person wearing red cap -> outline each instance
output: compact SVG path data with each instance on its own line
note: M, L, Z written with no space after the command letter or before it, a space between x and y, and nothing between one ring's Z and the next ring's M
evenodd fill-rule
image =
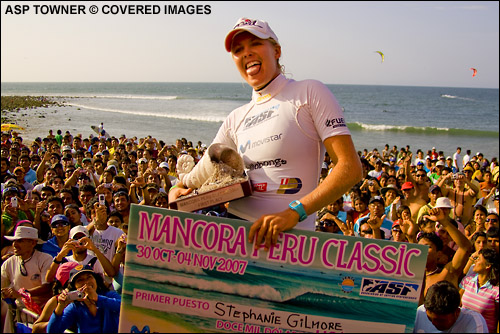
M275 244L281 232L294 228L314 231L316 212L341 196L362 178L362 167L341 108L331 91L323 84L314 80L295 81L284 76L279 61L282 54L282 49L277 37L267 22L255 19L241 18L225 37L225 50L230 53L240 75L253 89L251 102L233 111L222 124L213 142L226 145L238 152L246 163L247 174L254 185L259 185L251 196L230 202L228 210L232 217L254 221L249 233L249 242L254 242L257 248L264 240L266 249ZM322 183L318 185L325 148L335 165ZM191 191L180 184L170 191L170 202ZM263 132L276 138L261 145L251 145L262 137ZM296 188L284 189L282 185L292 179L296 180ZM206 153L204 159L211 159Z
M42 312L34 323L32 329L32 333L46 333L48 322L52 313L55 309L57 305L57 300L58 296L67 286L68 281L70 273L72 269L80 264L76 262L67 262L62 264L61 264L57 270L55 277L56 279L53 284L53 288L54 296L47 302L43 308Z
M427 203L427 202L423 200L419 197L415 196L414 189L415 188L412 182L408 181L403 184L401 188L405 199L401 199L401 205L405 205L409 207L411 212L411 219L413 222L417 222L418 215L419 209Z
M413 189L414 196L419 198L426 202L429 200L428 193L429 188L432 183L427 174L424 168L424 160L417 162L417 157L415 164L417 167L414 173L409 171L411 170L410 162L413 154L409 154L404 160L406 181L413 183L414 191ZM419 149L419 156L423 156L423 152Z

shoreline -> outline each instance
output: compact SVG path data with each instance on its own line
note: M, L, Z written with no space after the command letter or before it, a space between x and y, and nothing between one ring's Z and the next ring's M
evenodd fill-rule
M104 119L105 129L113 136L118 137L123 134L130 138L132 137L143 138L150 135L169 144L173 144L175 139L184 137L193 142L200 140L207 145L211 143L212 137L209 133L197 133L181 130L191 121L171 119L167 122L162 119L168 126L159 133L152 128L158 123L158 119L153 117L127 116L122 123L120 119L121 115L86 109L71 105L71 102L66 101L72 97L66 96L37 96L51 102L41 106L34 104L23 108L17 107L10 110L2 110L2 123L12 123L24 127L25 130L13 131L19 133L25 143L29 143L39 137L46 137L51 128L54 133L59 129L64 132L68 131L73 135L80 135L84 138L97 135L89 126L97 125ZM443 150L446 156L452 156L457 146L461 146L463 155L467 149L471 149L472 153L483 152L484 156L489 160L494 157L498 157L496 147L488 146L487 142L495 141L498 145L497 139L485 138L485 146L480 147L470 145L467 136L435 136L436 140L452 142L455 147L447 149L438 141L433 140L431 136L417 133L413 134L405 133L407 137L411 136L416 139L425 136L426 140L417 144L411 140L404 142L398 141L398 132L375 131L350 129L357 150L361 151L366 148L369 152L375 147L381 152L386 142L391 147L397 145L399 149L407 144L411 145L411 150L415 152L418 148L425 152L435 145L438 150ZM151 132L139 131L133 122L140 122L144 124L151 123ZM369 135L375 139L361 142L360 137ZM220 124L213 124L214 136ZM2 108L4 99L12 96L2 96ZM23 98L34 96L13 96ZM391 138L384 138L389 134ZM135 118L129 121L130 117ZM470 137L475 141L475 137Z

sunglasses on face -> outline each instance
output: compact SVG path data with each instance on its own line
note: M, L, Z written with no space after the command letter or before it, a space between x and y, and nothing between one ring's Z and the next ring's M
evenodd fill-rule
M424 177L427 175L425 174L416 174L416 177Z
M402 230L400 229L395 228L391 230L393 231L392 232L398 233L402 233Z
M498 222L498 220L494 218L489 218L484 221L489 222L495 222L493 223Z
M324 226L329 227L333 226L333 223L329 221L320 221L319 224L319 226L323 227Z
M373 234L373 233L372 229L368 229L364 230L360 230L360 234L371 234L369 235Z
M51 226L52 228L65 227L69 225L68 223L62 222L54 222L56 223L52 223Z

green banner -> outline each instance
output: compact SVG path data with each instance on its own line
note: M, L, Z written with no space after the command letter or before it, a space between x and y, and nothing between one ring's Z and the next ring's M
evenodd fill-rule
M256 251L247 240L251 222L195 214L152 207L135 205L131 206L119 331L124 332L238 332L263 333L307 332L412 332L425 270L427 247L416 244L402 243L325 233L294 230L281 234L277 245L266 252L263 248Z

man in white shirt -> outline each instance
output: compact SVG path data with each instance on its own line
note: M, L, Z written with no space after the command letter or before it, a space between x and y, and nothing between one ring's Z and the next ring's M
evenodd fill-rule
M471 156L470 158L471 151L470 149L466 151L466 156L465 154L462 161L463 163L463 167L465 167L470 160Z
M418 307L415 322L414 333L434 333L438 332L455 333L488 333L488 328L482 315L477 312L464 308L460 308L460 295L458 289L451 283L447 281L441 281L431 286L428 291L425 298L424 304Z
M460 165L462 162L462 158L460 154L461 152L461 148L459 147L457 147L457 151L454 153L453 158L453 163L452 161L453 166L457 169L457 173L460 169Z

